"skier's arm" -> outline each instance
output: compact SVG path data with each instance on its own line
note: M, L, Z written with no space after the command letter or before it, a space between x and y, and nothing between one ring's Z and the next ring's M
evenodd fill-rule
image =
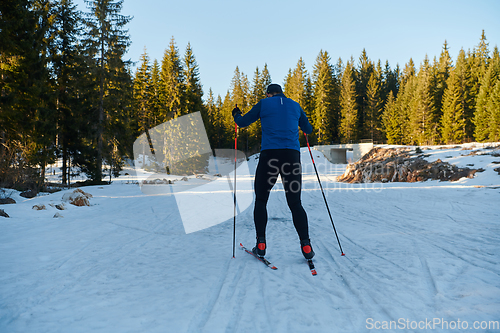
M260 101L254 106L253 106L251 110L244 115L242 117L241 113L238 113L238 112L234 114L234 120L239 127L245 127L251 124L256 121L260 118L261 103Z
M305 113L301 107L301 114L299 120L299 126L304 133L309 134L311 133L313 129Z

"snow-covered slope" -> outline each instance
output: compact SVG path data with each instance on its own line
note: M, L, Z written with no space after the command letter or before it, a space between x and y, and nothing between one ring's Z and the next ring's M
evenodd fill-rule
M440 182L381 184L341 184L334 181L346 167L330 165L320 153L313 151L336 227L346 256L341 256L307 150L303 150L304 189L302 200L309 217L311 238L316 254L317 277L312 276L300 252L299 244L280 184L269 198L268 259L279 268L275 272L237 248L236 258L232 258L232 218L213 227L189 234L185 233L174 196L145 196L127 175L115 180L112 185L82 188L93 195L90 208L66 205L67 210L59 211L49 205L61 202L64 191L27 200L14 194L17 204L2 206L11 218L0 218L0 332L363 332L391 324L393 331L456 331L457 324L469 328L498 324L500 320L500 176L494 171L500 158L490 155L461 156L472 151L450 148L424 150L430 160L439 158L463 166L469 164L486 169L473 179L463 179L455 183ZM254 245L252 206L237 216L236 240L250 247ZM35 211L31 209L34 204L44 204L48 210ZM254 171L256 159L250 158L249 168ZM498 327L476 330L498 332ZM52 218L58 211L64 218Z

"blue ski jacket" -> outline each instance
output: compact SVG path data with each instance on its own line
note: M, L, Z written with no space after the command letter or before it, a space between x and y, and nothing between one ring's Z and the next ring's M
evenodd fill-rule
M271 97L260 100L252 109L243 116L239 113L235 115L234 119L237 125L241 127L245 127L260 119L261 123L262 133L261 150L274 149L294 149L300 151L299 134L299 126L305 134L311 133L313 129L305 113L298 103L287 97L281 93Z

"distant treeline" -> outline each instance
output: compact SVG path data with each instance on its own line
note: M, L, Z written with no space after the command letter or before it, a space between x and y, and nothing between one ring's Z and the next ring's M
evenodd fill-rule
M245 112L265 96L265 88L272 80L267 65L256 69L251 80L236 67L226 96L215 96L210 88L204 101L198 65L190 43L181 56L173 36L161 60L150 60L145 49L133 74L130 62L123 59L130 42L126 27L131 18L120 14L123 0L105 2L94 0L86 1L88 13L78 11L71 0L3 0L0 6L0 68L1 72L0 91L0 186L17 186L21 184L39 187L44 178L44 166L60 157L63 161L62 184L69 184L71 165L86 174L96 183L121 169L124 158L132 156L133 141L142 133L166 121L196 111L201 111L212 149L234 147L234 124L230 113L236 103ZM329 52L320 50L310 74L301 58L282 81L286 95L300 103L313 124L314 132L308 137L311 144L347 143L368 140L393 144L410 144L414 145L482 141L498 141L500 136L500 59L497 46L491 52L484 31L473 50L461 50L454 62L445 41L440 56L431 60L426 57L417 69L412 59L402 69L370 60L364 49L358 61L339 59L333 64ZM250 154L260 149L260 126L259 122L239 130L238 148Z

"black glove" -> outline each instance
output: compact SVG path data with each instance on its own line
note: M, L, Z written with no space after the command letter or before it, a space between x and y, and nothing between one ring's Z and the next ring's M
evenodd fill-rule
M242 115L241 114L241 110L236 106L232 111L232 115L234 118L236 114Z

